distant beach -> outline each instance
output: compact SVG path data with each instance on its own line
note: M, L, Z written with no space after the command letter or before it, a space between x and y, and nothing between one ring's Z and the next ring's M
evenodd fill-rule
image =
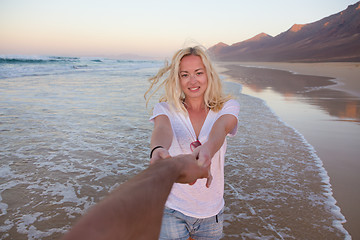
M360 167L360 63L294 63L222 62L217 64L223 75L227 76L226 80L238 82L243 85L242 93L260 98L266 101L267 105L285 122L299 131L315 149L316 153L320 158L330 178L333 194L346 219L344 226L349 232L353 239L360 239L360 230L358 226L360 219L360 209L357 205L360 201L360 190L358 186L360 179L359 173Z

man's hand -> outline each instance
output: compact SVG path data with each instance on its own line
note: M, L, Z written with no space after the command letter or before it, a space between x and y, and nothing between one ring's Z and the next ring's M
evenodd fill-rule
M146 169L118 187L99 203L92 207L86 215L81 218L68 234L64 236L64 240L68 240L87 239L91 240L114 239L157 239L159 238L164 206L174 182L183 183L188 183L193 182L199 178L208 178L208 169L200 166L194 155L190 154L156 161Z
M188 155L179 155L170 160L175 162L180 171L177 179L176 180L177 183L194 183L197 179L202 178L208 178L209 174L209 170L208 167L201 166L195 156L196 155L190 154L186 154Z

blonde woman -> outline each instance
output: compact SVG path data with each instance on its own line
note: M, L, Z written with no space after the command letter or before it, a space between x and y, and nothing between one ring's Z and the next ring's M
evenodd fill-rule
M191 153L195 155L200 165L207 167L210 172L209 178L199 180L192 184L174 184L165 206L161 230L160 239L185 239L192 238L196 240L205 239L220 239L222 235L223 224L224 190L224 157L226 149L226 135L232 136L236 134L237 128L239 108L238 102L224 95L222 91L221 81L205 51L200 46L178 50L174 56L170 64L159 70L158 74L150 79L151 85L145 96L147 96L155 86L159 85L155 92L163 85L165 89L165 94L155 106L153 111L153 115L150 119L154 124L151 140L151 163L173 156ZM155 93L153 92L147 100Z

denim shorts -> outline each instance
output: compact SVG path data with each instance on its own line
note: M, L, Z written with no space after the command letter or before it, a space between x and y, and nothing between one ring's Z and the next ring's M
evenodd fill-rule
M190 217L185 215L178 211L165 207L162 222L161 230L160 235L160 239L186 240L190 237L196 240L216 240L221 238L223 233L223 209L216 215L212 217L201 219Z

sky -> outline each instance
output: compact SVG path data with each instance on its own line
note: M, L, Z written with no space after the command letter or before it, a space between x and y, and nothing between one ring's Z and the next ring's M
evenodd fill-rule
M275 36L287 30L294 24L304 24L313 22L346 9L348 5L355 4L358 0L215 0L61 0L0 0L0 55L50 55L73 56L93 56L116 57L123 54L134 54L142 56L161 57L171 56L176 50L187 46L200 44L206 47L211 47L219 42L223 42L230 45L250 38L262 32Z

